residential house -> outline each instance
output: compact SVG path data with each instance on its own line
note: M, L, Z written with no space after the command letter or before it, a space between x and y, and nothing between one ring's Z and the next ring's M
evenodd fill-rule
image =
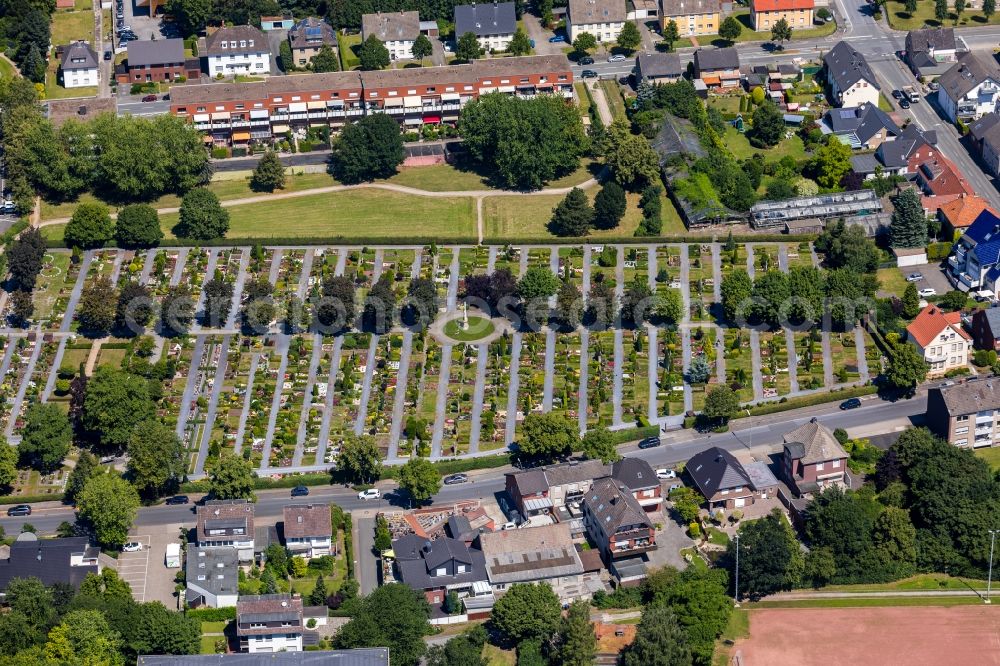
M916 77L935 78L946 72L958 58L958 44L956 40L954 28L927 28L908 32L905 42L905 60Z
M992 307L983 309L977 309L973 314L971 325L971 333L976 349L991 350L1000 352L1000 308Z
M99 60L96 53L86 41L77 41L63 47L60 69L64 88L75 88L97 86L99 79Z
M392 60L411 59L413 45L420 32L419 12L415 11L401 11L399 12L380 12L373 14L363 14L362 19L362 40L367 39L371 34L384 44L388 51Z
M1000 445L1000 381L992 377L961 382L948 386L933 387L928 391L926 421L929 428L952 445L964 448L992 447Z
M206 73L213 77L220 75L231 76L239 74L268 75L271 70L271 55L267 37L258 29L252 26L243 26L223 27L204 38L204 45L199 47L199 54L206 60Z
M288 550L294 555L302 555L308 558L318 557L331 554L332 527L330 507L326 504L305 504L301 505L287 505L283 507L283 528L285 544Z
M962 194L937 208L937 216L942 225L943 234L948 238L955 238L966 230L981 213L985 210L995 213L987 200L975 194Z
M1000 224L1000 217L991 210L985 208L975 220L958 239L948 260L951 275L961 289L996 296L1000 291Z
M311 63L313 57L318 54L324 45L328 45L336 53L338 49L337 36L332 27L324 20L314 17L307 17L296 23L288 32L288 38L293 60L296 66L303 67Z
M537 515L548 515L552 509L564 506L568 503L581 501L595 479L607 476L610 472L610 467L598 460L589 460L530 469L505 475L505 485L507 493L513 501L515 509L525 518Z
M695 77L701 80L709 89L718 88L733 88L739 85L741 77L738 51L732 47L724 48L700 48L696 50L693 57L695 73Z
M813 24L815 4L814 0L751 0L750 5L751 12L750 17L754 31L763 32L769 32L775 24L784 19L792 30L802 30L810 28Z
M907 327L907 339L914 346L930 367L928 376L939 376L950 370L967 367L968 355L971 346L971 336L963 329L960 312L945 313L937 305L927 305Z
M835 105L843 107L856 107L866 103L877 107L879 102L880 86L864 56L846 41L840 41L824 55L824 66L826 73L826 79L830 89L830 96Z
M941 154L933 158L921 162L915 171L916 175L915 184L923 190L922 205L927 214L937 215L938 208L962 197L974 195L974 191L972 187L960 172L955 164Z
M845 487L847 461L849 456L829 429L813 419L783 436L784 443L782 467L785 477L798 497L809 497L832 486Z
M839 137L852 148L866 150L874 150L884 142L894 140L902 131L892 119L875 105L865 103L858 107L847 107L827 110L822 119L822 129Z
M626 20L626 3L619 0L569 0L566 22L568 38L568 42L573 42L579 34L585 32L591 34L600 42L614 42L623 28Z
M481 2L468 5L458 5L454 7L455 30L456 38L470 32L476 35L481 48L488 52L499 52L506 51L512 39L517 26L517 22L514 2Z
M759 499L773 497L776 491L777 482L772 483L773 476L759 475L759 485L755 485L749 472L730 452L718 447L712 447L695 455L686 463L685 470L707 501L710 510L741 508L752 504Z
M984 165L987 172L994 177L1000 175L1000 114L993 112L983 114L977 121L969 125L969 136Z
M935 130L923 131L915 123L911 123L892 141L885 141L878 146L874 155L870 154L855 155L851 157L852 171L866 179L874 177L876 169L880 168L883 174L904 176L909 174L925 161L933 158L939 154L936 148L937 139Z
M237 602L236 634L239 639L240 651L248 653L299 652L303 650L303 603L300 597L288 594L242 595Z
M717 34L721 25L721 0L662 0L662 26L664 30L670 21L674 21L681 37L708 35L713 35Z
M248 562L252 560L254 552L254 505L246 500L209 500L197 507L196 543L199 547L236 549L240 562Z
M639 54L636 58L636 78L638 82L654 83L674 83L681 79L684 71L680 61L679 55L675 52L666 53L662 52L644 53Z
M569 525L563 523L485 533L479 536L480 547L485 558L488 579L495 593L502 595L510 585L517 583L548 583L563 602L589 598L595 589L603 589L603 584L594 587L584 574L584 569L580 556L573 544Z
M647 512L659 511L662 507L662 485L654 470L646 460L633 457L624 457L612 464L610 477L618 486L623 487L630 492L638 504Z
M78 537L47 539L39 539L34 532L21 532L9 547L6 557L0 557L0 591L5 590L12 579L35 577L48 587L57 583L70 585L76 590L89 573L99 574L101 569L98 558L101 549L91 546L87 537Z
M953 123L959 120L967 123L976 120L984 114L997 110L997 104L1000 99L1000 67L992 54L982 54L969 52L962 55L955 64L938 78L939 89L937 93L938 104L949 121Z
M292 14L277 16L262 16L260 19L262 32L268 32L276 30L290 30L295 26L296 22Z
M260 666L264 663L271 666L390 666L389 648L359 648L344 650L309 651L303 652L280 652L266 655L266 662L262 662L262 657L243 653L200 655L138 655L137 666Z
M127 58L122 67L123 72L116 78L120 84L183 80L184 77L197 79L200 75L200 62L196 59L185 58L183 38L167 39L129 42L127 46Z
M188 606L194 608L202 606L212 608L233 607L237 605L239 577L239 559L236 551L232 549L206 548L193 546L188 547L185 572L186 598Z
M459 539L446 537L430 540L414 534L409 534L394 541L391 547L394 555L394 573L401 582L422 593L429 604L439 609L448 593L454 591L461 599L468 600L468 608L487 612L492 606L495 597L489 584L484 552L478 547L472 546Z
M630 491L623 485L610 478L596 480L583 501L583 519L589 535L607 561L634 556L656 548L655 530L646 513Z

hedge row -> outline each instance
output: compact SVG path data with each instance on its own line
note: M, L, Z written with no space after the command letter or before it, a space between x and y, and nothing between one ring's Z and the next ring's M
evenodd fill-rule
M749 408L752 416L766 415L800 408L813 406L855 397L861 397L877 393L878 389L873 385L864 385L864 386L839 389L833 391L788 399L783 401L767 402Z
M331 476L327 473L311 473L309 474L295 474L286 476L280 479L273 479L269 477L259 477L254 479L254 487L258 490L292 488L299 485L314 486L331 485ZM208 493L210 489L210 482L207 478L196 481L189 481L181 484L180 491L187 493Z
M611 434L616 445L649 437L658 436L660 431L658 425L652 425L635 428L613 431Z
M212 622L236 620L236 607L222 607L220 608L208 608L190 609L186 611L186 616L204 622Z
M0 505L4 505L36 503L40 502L53 501L61 502L65 496L61 493L56 493L47 495L33 495L11 496L0 497Z

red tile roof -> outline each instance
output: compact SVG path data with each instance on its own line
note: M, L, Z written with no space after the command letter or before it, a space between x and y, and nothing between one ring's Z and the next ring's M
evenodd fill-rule
M332 537L331 515L329 506L325 504L310 505L286 505L283 509L283 525L285 538Z
M956 165L942 155L919 163L916 170L921 179L926 183L924 188L926 193L939 196L951 194L956 195L964 193L971 195L975 192L964 178Z
M977 195L969 195L963 194L949 202L938 206L939 213L956 229L963 229L969 226L984 210L988 210L995 215L997 214L990 206L988 201Z
M814 0L753 0L752 6L755 12L785 11L813 9L815 5Z
M911 324L907 328L908 335L922 347L927 347L946 327L951 327L965 339L971 339L961 326L960 312L943 313L936 305L929 305L921 311Z

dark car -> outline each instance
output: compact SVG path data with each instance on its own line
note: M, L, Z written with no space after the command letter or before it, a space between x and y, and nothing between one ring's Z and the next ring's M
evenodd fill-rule
M598 73L593 70L583 70L581 73L581 78L598 78Z
M17 505L8 509L7 514L9 516L26 516L31 515L32 511L30 506L25 504Z
M894 89L891 94L893 98L898 100L902 99L903 95L902 91L898 89Z
M909 100L908 101L905 97L899 100L899 105L901 109L908 109L912 106Z
M104 53L104 60L111 60L113 56L112 51L107 49Z
M661 442L659 437L647 437L639 442L638 447L640 449L647 449L656 447L660 446Z
M142 97L141 101L144 102L152 102L157 101L158 97L154 94L150 94L143 97Z
M843 410L855 409L856 408L861 407L861 403L860 399L856 398L850 398L840 404L840 409Z
M593 65L595 61L593 57L588 56L584 56L579 60L579 64L582 65Z
M182 495L177 495L166 499L165 502L166 505L185 505L189 503L189 499L188 496Z
M464 483L468 481L468 476L462 473L458 473L447 476L443 480L444 485L454 485Z
M291 491L291 497L309 496L309 491L308 487L301 485L294 487Z

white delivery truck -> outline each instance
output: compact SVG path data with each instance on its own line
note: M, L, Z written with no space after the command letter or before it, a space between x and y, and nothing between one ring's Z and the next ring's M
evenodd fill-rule
M165 561L165 566L168 568L181 568L181 547L179 543L169 543L166 548Z

